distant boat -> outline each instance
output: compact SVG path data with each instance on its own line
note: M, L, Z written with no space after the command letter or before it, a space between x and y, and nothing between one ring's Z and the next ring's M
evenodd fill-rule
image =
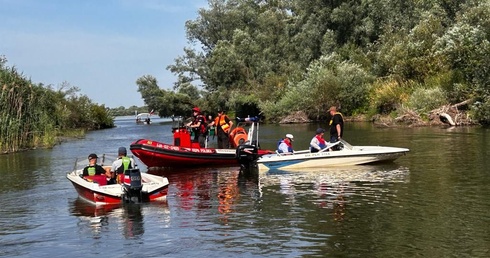
M139 124L151 124L151 117L152 113L141 113L136 115L136 123Z

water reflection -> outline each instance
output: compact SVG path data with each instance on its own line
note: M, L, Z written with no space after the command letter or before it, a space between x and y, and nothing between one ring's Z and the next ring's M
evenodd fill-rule
M335 221L343 221L345 213L347 193L345 190L349 187L348 183L335 183L323 182L315 182L314 188L316 191L317 198L314 202L317 206L321 208L325 208L333 210L333 217Z
M39 151L34 150L34 151L14 153L0 155L0 163L1 171L4 172L0 178L0 194L16 191L22 192L21 191L34 188L37 184L47 182L54 179L50 174L48 168L52 161L49 157L39 155Z
M142 214L142 210L141 204L121 205L122 204L100 205L96 205L89 203L82 199L78 198L70 204L70 213L75 216L79 217L80 220L78 224L79 227L82 232L89 228L94 239L102 238L101 237L102 232L109 231L110 223L114 221L114 219L118 220L122 225L122 233L125 239L140 238L144 233L144 218Z
M76 198L70 205L70 212L71 214L76 216L91 217L97 217L106 216L109 214L114 210L122 206L120 204L102 205L94 205L80 198Z
M250 197L256 199L260 198L260 193L257 184L258 180L257 176L245 175L240 171L239 167L222 167L220 168L197 168L175 169L153 169L149 171L150 173L168 177L170 184L169 192L173 192L176 208L181 209L186 212L190 212L194 211L200 214L207 214L212 213L219 216L219 219L225 226L228 222L228 216L236 211L236 207L240 202L243 196Z
M217 183L218 170L204 169L206 171L202 171L199 169L184 169L180 170L174 169L172 170L156 169L149 172L153 174L159 175L167 177L173 189L174 195L179 208L189 211L194 209L203 210L211 208L212 204L211 202L212 196L212 189Z
M332 167L314 170L304 171L286 171L276 170L261 175L261 181L262 185L267 184L275 184L282 179L289 178L295 182L327 182L331 183L340 182L405 182L408 180L409 172L408 168L400 166L394 163L389 164L373 165L345 166L339 167Z
M304 202L305 199L320 209L327 209L331 211L333 221L339 222L345 220L346 209L349 204L353 205L369 203L382 202L388 202L390 197L396 195L387 190L388 185L394 183L409 183L409 169L395 164L383 164L385 165L360 166L329 168L325 168L320 170L296 172L276 171L267 173L260 176L260 180L259 187L262 192L274 192L276 191L285 197L283 204L287 207L291 207L291 210L297 209L296 205L306 206ZM300 199L299 204L296 203L296 199Z
M94 239L97 239L101 237L101 233L103 229L109 227L109 214L120 207L120 205L105 205L97 206L90 203L82 199L78 198L70 204L70 214L77 216L80 219L78 224L79 228L82 232L89 228L91 232Z
M237 177L224 177L222 176L218 178L219 191L217 195L219 204L218 207L218 211L222 214L227 214L232 212L234 203L240 196L237 183L238 182Z
M123 234L126 239L139 238L145 233L144 229L143 216L141 210L141 204L127 204L123 206L123 212L122 216L123 220Z

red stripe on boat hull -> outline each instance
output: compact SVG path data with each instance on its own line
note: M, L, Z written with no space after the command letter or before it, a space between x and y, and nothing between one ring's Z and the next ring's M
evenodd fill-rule
M120 204L122 201L121 197L103 193L86 188L73 182L72 183L78 193L80 197L96 204ZM168 193L168 185L164 186L164 187L150 193L143 193L143 201L153 201L164 200Z
M217 153L215 149L207 148L186 148L157 142L148 140L139 140L131 145L130 149L134 155L138 157L143 163L149 167L169 167L184 166L188 167L192 166L215 165L239 165L235 157L235 152L223 153Z

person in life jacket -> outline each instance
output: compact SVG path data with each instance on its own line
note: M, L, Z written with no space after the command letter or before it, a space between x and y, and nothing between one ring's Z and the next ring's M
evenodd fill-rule
M327 147L326 141L323 138L325 130L322 128L318 128L316 131L316 135L313 137L310 143L310 152L315 153L313 152L318 152Z
M193 130L194 134L194 138L193 142L198 142L201 148L204 148L205 146L206 137L207 131L206 118L202 115L200 110L197 106L192 109L193 113L193 121L187 124L187 126L191 128Z
M83 171L83 176L89 176L100 175L104 175L106 172L103 167L97 164L97 162L98 156L94 153L93 153L88 156L89 164L89 165L84 168Z
M343 136L344 123L342 114L339 112L337 112L337 108L335 106L331 106L333 107L330 107L329 111L331 118L329 123L330 127L330 143L334 143L340 140Z
M133 158L127 157L127 151L125 147L119 147L118 152L118 157L112 164L111 170L110 172L111 176L111 180L107 183L111 184L120 183L117 179L118 179L118 175L123 174L124 174L125 171L129 169L136 168L136 164Z
M282 139L278 142L278 150L277 148L278 153L285 154L293 154L294 152L292 145L293 140L294 136L291 134L286 134L286 137Z
M221 149L225 148L226 149L230 148L230 141L229 136L230 130L234 123L230 120L228 116L224 114L223 110L220 108L218 108L218 116L207 126L216 126L216 132L217 138L218 148Z
M208 124L208 136L213 136L213 140L215 138L216 132L216 126L212 123L210 124ZM207 121L214 121L212 115L208 115L207 117ZM209 142L209 137L208 140Z

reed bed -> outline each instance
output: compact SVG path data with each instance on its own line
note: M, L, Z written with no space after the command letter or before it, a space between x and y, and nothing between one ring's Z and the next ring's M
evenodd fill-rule
M108 113L105 107L95 104L85 95L77 95L78 90L75 86L68 89L64 88L56 91L41 84L34 84L22 74L17 71L15 67L7 67L5 58L0 57L0 83L1 87L0 98L0 153L7 153L40 147L53 147L65 132L84 132L88 130L100 129L113 127L114 123L112 117Z

